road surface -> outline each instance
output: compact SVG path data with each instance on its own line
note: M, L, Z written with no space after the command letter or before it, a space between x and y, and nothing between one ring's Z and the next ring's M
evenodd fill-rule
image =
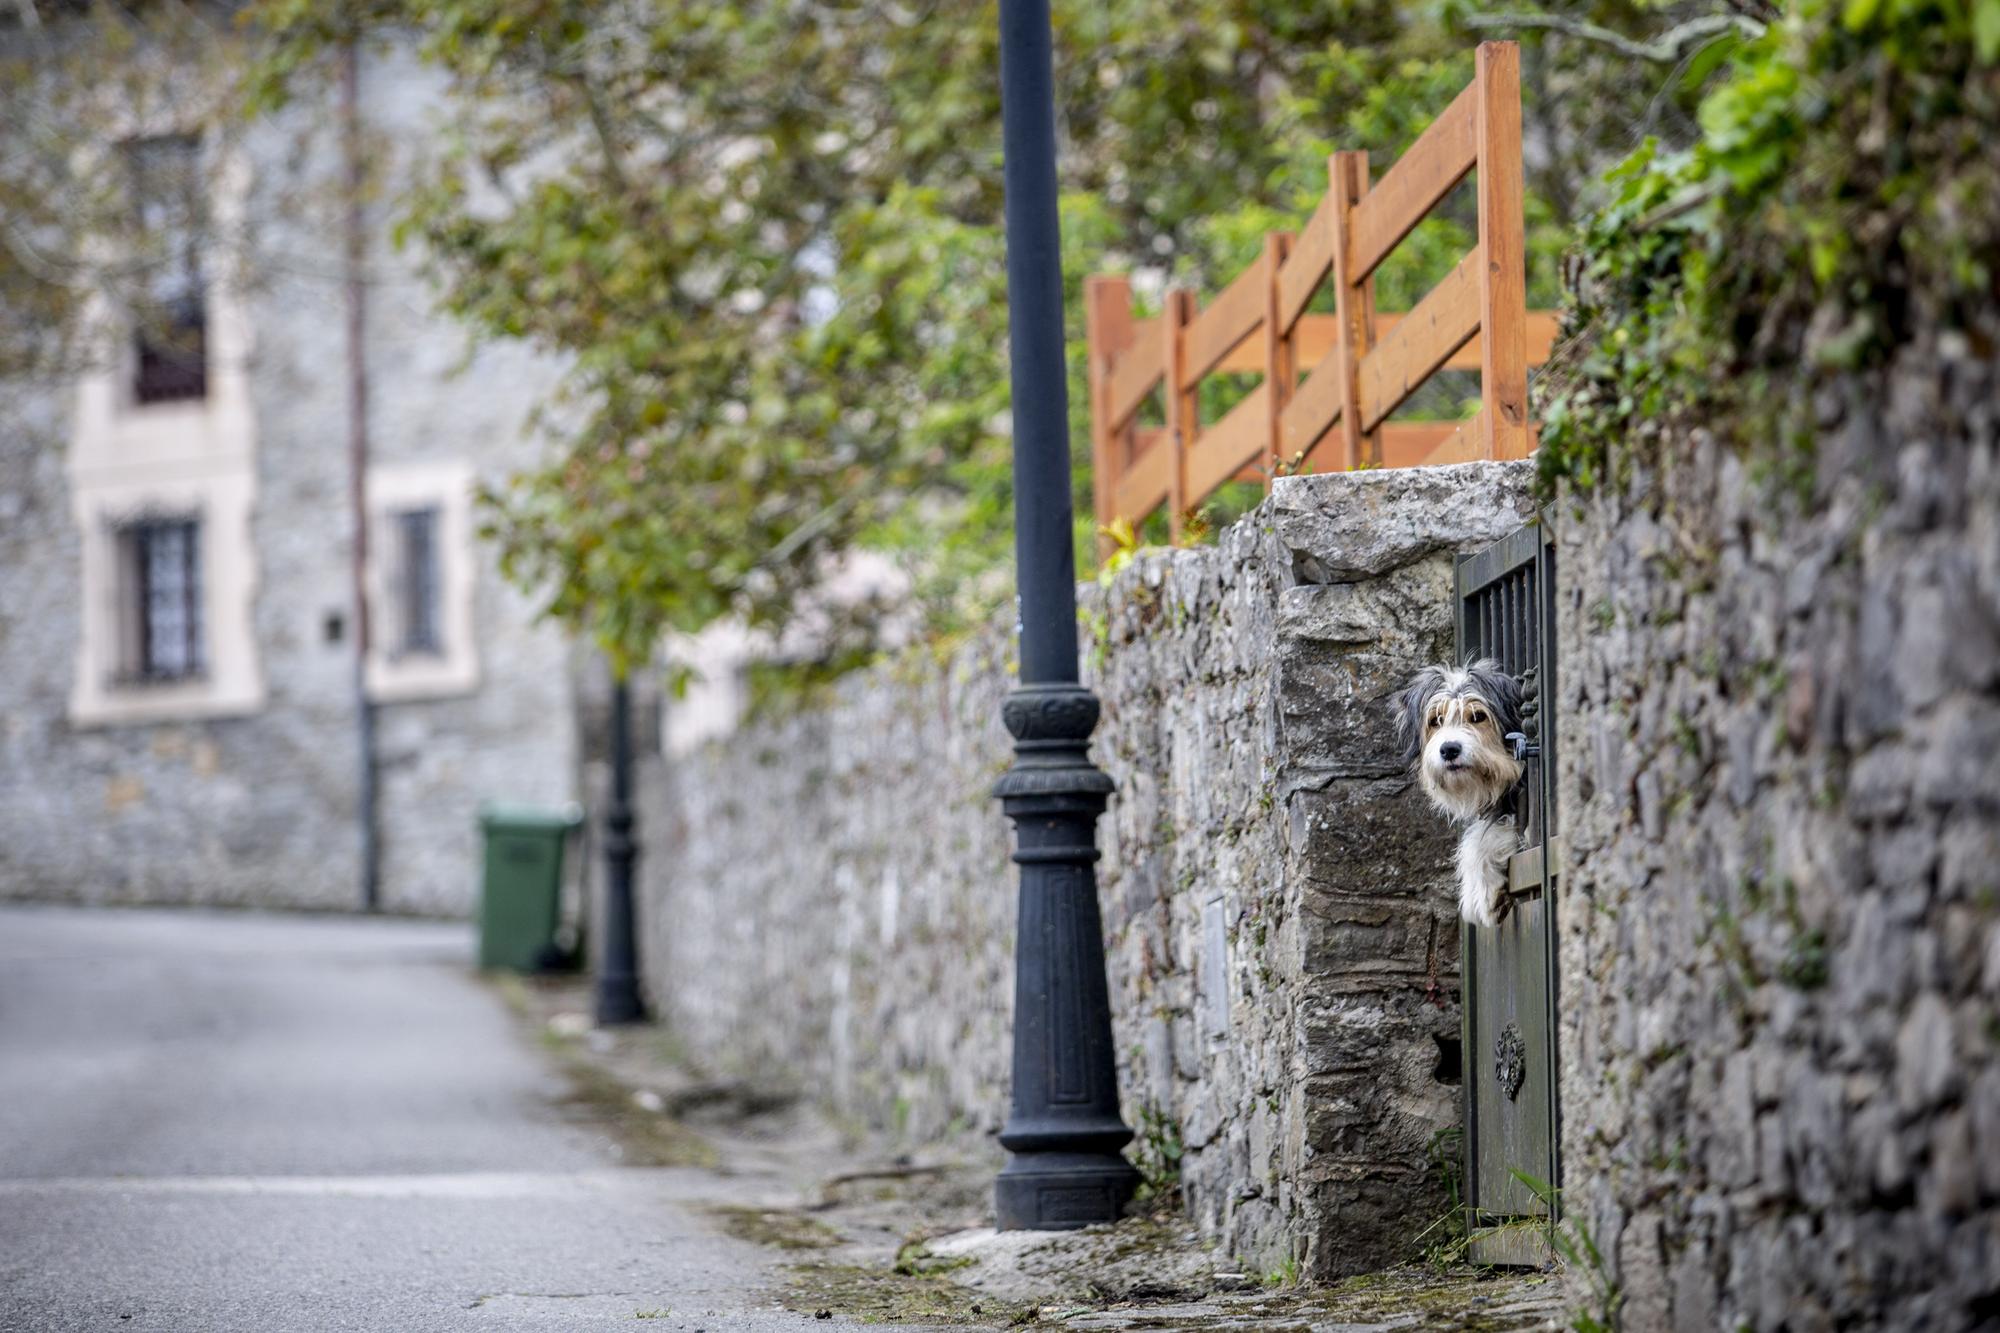
M612 1144L560 1116L561 1079L523 1039L497 999L469 975L469 929L440 923L226 913L0 907L0 1330L45 1333L81 1330L253 1331L632 1328L776 1333L828 1326L772 1307L767 1252L716 1234L694 1202L705 1189L699 1171L619 1168Z

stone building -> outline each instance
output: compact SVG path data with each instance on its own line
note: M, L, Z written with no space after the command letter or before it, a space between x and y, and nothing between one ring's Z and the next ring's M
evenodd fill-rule
M265 120L219 124L184 118L195 99L136 99L89 133L129 161L130 207L172 258L145 280L160 318L143 319L104 299L89 314L91 361L61 382L7 385L0 411L0 898L352 908L362 906L372 843L380 906L396 912L463 913L476 893L476 810L482 801L562 805L579 785L569 647L498 574L477 535L474 489L536 459L528 418L561 369L518 345L476 345L434 308L414 258L391 244L393 184L427 147L442 89L412 58L380 53L359 60L350 119L336 84ZM365 435L366 566L357 572L354 435ZM372 183L353 222L342 190L352 152ZM358 651L361 601L371 630L364 662Z

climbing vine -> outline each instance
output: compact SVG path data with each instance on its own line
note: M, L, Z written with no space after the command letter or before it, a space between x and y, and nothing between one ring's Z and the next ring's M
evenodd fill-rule
M1755 34L1719 41L1704 57L1727 65L1699 106L1700 135L1690 148L1669 152L1650 140L1609 174L1609 201L1586 223L1572 280L1571 350L1552 367L1540 393L1542 481L1588 490L1693 411L1742 448L1809 449L1811 390L1823 375L1879 370L1919 327L1967 339L1979 355L1993 352L2000 231L2000 164L1990 147L2000 114L2000 0L1803 0Z

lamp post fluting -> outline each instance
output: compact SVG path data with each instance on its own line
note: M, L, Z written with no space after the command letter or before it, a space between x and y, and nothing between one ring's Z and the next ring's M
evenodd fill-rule
M1072 508L1048 0L1000 0L1000 39L1021 685L1003 705L1003 718L1015 741L1015 763L993 788L1015 828L1019 881L1011 1113L999 1139L1010 1155L996 1182L996 1221L1001 1229L1063 1230L1118 1219L1139 1177L1120 1152L1133 1135L1120 1116L1096 877L1095 826L1114 784L1088 759L1087 746L1100 709L1095 696L1079 684Z
M606 877L602 927L603 933L595 991L595 1019L602 1026L642 1021L645 1015L637 976L633 890L633 872L639 849L633 833L630 692L626 678L614 677L611 700L611 792L604 820L604 850Z

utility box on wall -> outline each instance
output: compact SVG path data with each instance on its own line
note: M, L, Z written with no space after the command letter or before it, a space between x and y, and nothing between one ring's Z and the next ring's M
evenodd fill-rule
M1523 685L1523 717L1517 752L1526 761L1516 816L1522 844L1509 866L1510 911L1493 928L1462 926L1465 1184L1470 1255L1477 1263L1542 1265L1552 1257L1547 1235L1557 1205L1559 1121L1556 1036L1556 895L1561 847L1554 810L1554 729L1551 702L1554 698L1555 548L1540 520L1457 562L1455 622L1458 661L1493 658Z

